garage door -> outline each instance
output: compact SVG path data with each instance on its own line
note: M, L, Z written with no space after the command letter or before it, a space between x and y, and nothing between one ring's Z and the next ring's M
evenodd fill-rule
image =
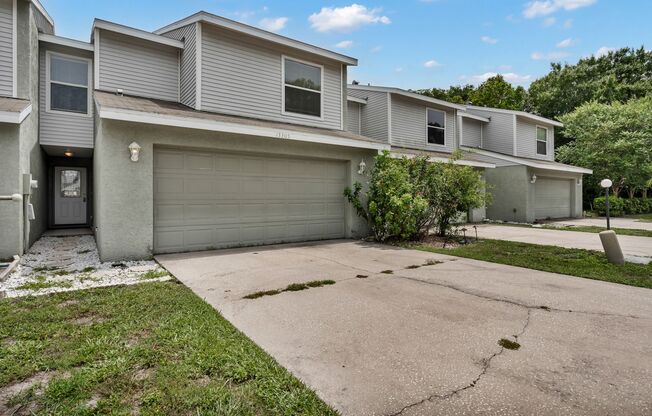
M535 219L558 218L567 218L571 216L571 181L566 179L538 178L535 184Z
M156 149L154 164L154 247L155 253L164 253L232 247L338 238L345 236L345 215L343 191L347 184L346 162L298 158L205 152L188 150Z

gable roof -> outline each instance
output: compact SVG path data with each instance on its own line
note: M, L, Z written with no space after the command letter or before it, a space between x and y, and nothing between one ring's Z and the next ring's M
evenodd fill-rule
M203 11L201 11L192 15L163 27L152 33L159 35L193 23L200 22L213 25L260 39L268 41L317 55L353 66L358 65L358 60L354 58L316 46L293 39L267 31Z
M96 90L94 96L99 118L123 121L202 130L271 138L278 140L292 140L376 150L389 150L389 145L380 141L346 131L322 128L228 115L196 110L179 103L110 93Z
M95 29L101 29L137 38L173 47L180 49L184 49L184 43L178 40L155 34L142 30L96 18L94 21L91 33L91 41L94 37Z
M555 120L550 119L526 112L522 111L514 110L501 109L489 107L466 105L467 109L470 111L476 110L507 114L511 114L530 119L537 122L544 123L558 127L563 127L562 123Z
M419 156L427 156L429 162L449 162L452 154L443 152L439 152L433 151L392 146L391 153L390 151L392 157L397 158L405 157L410 159ZM495 164L484 161L474 156L472 152L464 152L461 158L452 163L456 165L470 166L480 168L490 168L488 169L496 168Z
M382 92L399 95L428 103L459 110L466 110L465 106L429 97L423 95L408 91L399 88L391 87L349 84L346 88L353 90Z

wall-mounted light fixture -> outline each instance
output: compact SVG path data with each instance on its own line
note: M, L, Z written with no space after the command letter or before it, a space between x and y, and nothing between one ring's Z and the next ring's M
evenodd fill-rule
M530 182L531 183L533 184L536 183L537 177L534 173L531 177Z
M363 158L360 163L359 166L358 174L362 175L365 173L366 169L366 164Z
M581 178L577 178L576 183L577 187L578 186L582 184L582 180Z
M69 150L65 150L67 151L64 151L64 156L67 157L73 157L74 155L75 154L71 151Z
M132 162L136 162L139 160L139 156L141 148L141 147L138 143L134 142L132 142L129 146L130 158Z

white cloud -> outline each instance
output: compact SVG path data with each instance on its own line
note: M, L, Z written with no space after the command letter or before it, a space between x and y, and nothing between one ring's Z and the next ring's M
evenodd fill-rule
M563 29L568 29L572 28L573 24L573 20L571 19L567 19L564 23L563 27L565 28Z
M595 57L597 58L608 55L611 52L616 51L616 48L604 46L602 47L600 47L594 54Z
M565 39L556 44L556 47L559 48L567 48L574 45L576 42L576 40L572 38L569 38Z
M425 62L424 62L423 66L427 68L433 68L442 66L440 63L435 60L429 60Z
M482 36L481 39L482 42L489 44L496 44L498 41L498 39L492 38L488 36Z
M370 50L373 53L377 53L381 51L383 46L379 45L374 47Z
M328 32L332 31L341 32L349 32L368 24L390 24L391 20L386 16L380 14L382 9L378 8L370 9L362 5L356 4L343 7L323 7L320 11L309 16L308 20L310 21L312 28L320 32Z
M553 61L562 59L569 56L570 54L566 52L553 52L545 53L537 52L533 52L531 55L531 59L536 60L548 60Z
M274 32L282 30L286 25L289 19L288 17L277 17L275 18L264 18L259 21L259 26L264 29L268 31Z
M524 84L529 83L532 79L532 75L521 75L511 72L506 73L500 73L506 81L515 84ZM470 76L472 80L478 83L481 83L499 74L495 72L487 72L483 74ZM468 77L464 76L460 79L465 79Z
M354 42L351 40L343 40L335 45L336 48L343 49L347 49L353 46Z
M556 18L554 17L548 17L543 20L543 25L544 27L548 27L553 26L556 22Z
M598 1L596 0L538 0L534 1L531 1L526 4L522 15L527 18L534 18L551 14L561 9L568 11L592 5Z

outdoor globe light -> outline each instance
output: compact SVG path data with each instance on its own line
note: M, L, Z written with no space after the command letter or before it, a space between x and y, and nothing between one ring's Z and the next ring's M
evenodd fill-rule
M534 173L531 177L531 181L529 181L533 184L536 183L537 177Z
M129 145L130 157L131 161L133 162L137 162L139 160L139 156L141 148L142 147L135 142L133 142Z
M359 165L358 175L359 174L361 175L365 173L366 169L366 164L364 160L365 159L362 159Z
M600 186L603 188L610 188L613 184L613 182L609 179L604 179L600 182Z
M607 230L610 230L610 209L609 190L613 184L613 182L609 179L605 178L600 182L600 186L604 189L605 189L605 206L606 216L607 226Z

